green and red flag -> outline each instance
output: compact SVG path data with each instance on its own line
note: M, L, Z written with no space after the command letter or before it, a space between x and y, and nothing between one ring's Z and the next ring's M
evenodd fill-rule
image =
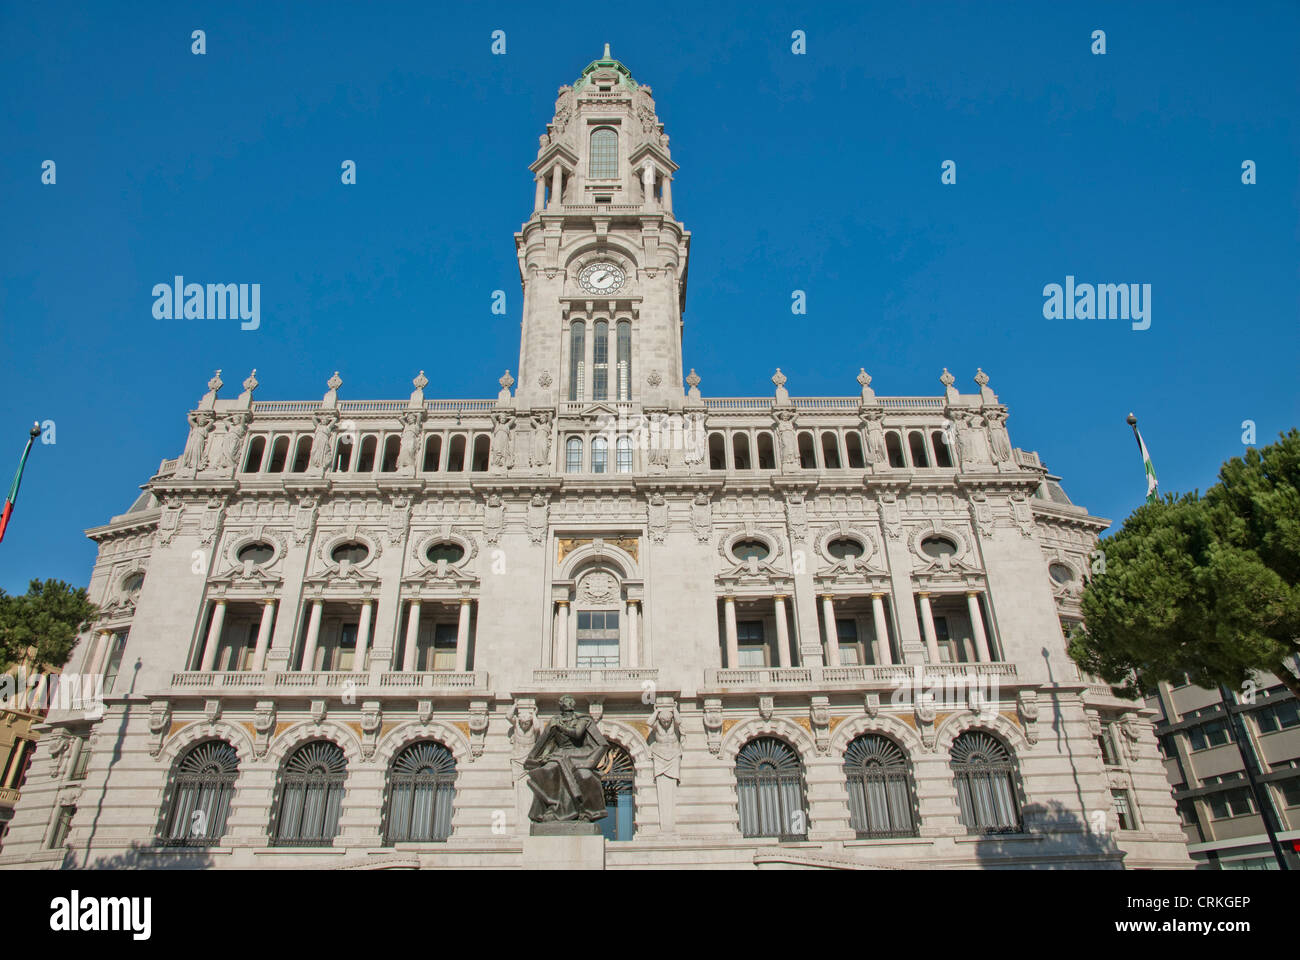
M1132 428L1142 456L1147 486L1147 503L1154 503L1159 501L1158 483L1154 466L1141 434L1138 429L1135 417L1131 412L1126 420Z
M35 439L40 435L39 423L35 423L29 434L29 438L22 454L18 468L6 498L0 520L0 541L2 541L14 509L26 463Z

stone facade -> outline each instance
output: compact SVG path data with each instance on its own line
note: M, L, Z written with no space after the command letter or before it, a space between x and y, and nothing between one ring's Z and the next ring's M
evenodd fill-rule
M321 401L257 401L255 375L226 399L219 371L193 413L184 451L161 465L135 508L88 533L100 548L89 591L106 612L74 653L69 671L100 673L115 637L128 639L100 718L81 710L51 710L46 738L89 737L86 777L70 781L54 750L39 751L0 862L17 865L135 863L161 866L510 867L555 857L530 851L520 761L562 693L573 693L619 750L632 802L602 857L606 867L955 867L1052 865L1188 867L1189 862L1147 710L1078 675L1063 639L1103 521L1072 504L1036 455L1011 446L1003 407L981 371L967 394L945 370L936 397L878 397L864 371L847 397L792 397L778 369L768 398L705 398L680 349L690 235L673 213L673 162L652 96L608 51L559 95L537 155L533 214L515 237L525 303L518 380L507 372L491 400L426 400L423 370L407 400L343 400L337 373ZM196 745L219 740L235 748L239 767L222 836L201 845L165 845L179 761ZM318 739L338 745L346 762L336 835L312 846L277 842L288 757ZM396 756L417 741L437 742L454 758L454 794L446 839L390 843ZM851 809L845 750L865 735L882 734L905 758L911 827L874 837ZM996 834L965 823L950 750L968 731L987 733L1009 753L1015 824ZM747 837L736 761L757 738L797 757L790 823ZM1104 720L1130 732L1122 767L1104 766L1095 734ZM1115 791L1126 793L1134 820L1117 830ZM144 586L128 598L124 585L141 572Z

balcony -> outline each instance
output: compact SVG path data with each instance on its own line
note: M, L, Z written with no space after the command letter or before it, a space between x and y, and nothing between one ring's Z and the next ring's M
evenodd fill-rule
M0 805L7 806L13 806L19 800L19 790L12 788L0 788Z
M286 695L303 694L337 694L344 688L357 695L402 695L410 693L462 692L487 690L489 681L488 674L483 671L467 671L442 670L413 672L387 672L380 674L377 684L372 681L372 675L366 671L207 672L199 671L178 672L172 675L171 687L175 693L190 694L225 692L263 695L277 693Z
M646 667L628 668L613 667L599 668L574 667L538 669L533 671L533 680L536 685L548 687L628 687L639 688L646 682L657 683L659 669Z
M927 684L960 678L1014 680L1017 675L1015 663L950 663L915 665L887 665L727 668L706 671L706 688L739 687L788 688L850 686L875 686L891 688L902 682L913 681Z

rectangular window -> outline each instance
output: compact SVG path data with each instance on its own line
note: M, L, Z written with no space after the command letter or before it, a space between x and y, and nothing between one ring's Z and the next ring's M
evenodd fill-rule
M1289 700L1270 705L1254 714L1260 733L1267 733L1300 725L1300 707L1295 700Z
M618 400L630 400L630 393L631 373L630 368L631 340L631 322L625 320L617 323L617 370Z
M1276 784L1282 796L1285 807L1300 807L1300 778L1292 778L1279 781Z
M1209 795L1208 799L1214 819L1223 819L1248 815L1254 812L1254 808L1249 789L1245 788L1238 788Z
M127 633L119 633L113 635L111 642L111 652L104 675L103 690L106 696L110 694L122 660L127 638Z
M72 820L76 812L76 806L60 806L50 838L49 849L59 849L63 847L69 833Z
M603 400L608 399L608 324L604 321L598 321L594 328L593 355L593 389L592 398L596 400Z
M1102 733L1096 738L1105 766L1119 766L1119 760L1114 747L1113 730L1111 724L1105 724Z
M858 665L862 663L861 653L858 644L858 633L856 621L852 619L842 619L836 618L836 625L837 642L839 646L841 665Z
M739 659L739 667L761 667L767 665L767 648L762 621L744 621L737 623L737 632Z
M1176 801L1176 809L1179 816L1180 822L1183 826L1198 826L1198 820L1195 803L1189 798L1186 798Z
M574 321L571 326L570 357L569 373L570 377L569 388L569 401L575 401L582 399L583 378L585 359L585 323L581 321Z
M87 737L79 737L74 740L73 747L75 752L68 779L75 780L80 780L86 777L91 755Z
M617 611L580 611L577 616L577 668L615 668L619 666L619 616Z
M1136 828L1127 791L1120 789L1111 790L1113 804L1116 813L1119 830L1132 830Z
M432 659L430 670L456 670L456 653L458 630L458 623L436 623L433 640Z
M358 624L343 624L340 629L338 646L333 659L332 669L338 671L361 670L363 665L356 664L355 659L358 631Z

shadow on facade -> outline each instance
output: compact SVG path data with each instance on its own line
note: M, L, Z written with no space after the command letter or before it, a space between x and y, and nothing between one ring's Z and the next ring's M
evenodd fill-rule
M200 848L175 847L162 849L150 844L133 842L129 848L112 855L93 857L85 867L79 866L76 858L70 850L65 856L60 868L66 870L193 870L208 869L213 866L213 860L207 851Z
M1097 835L1071 811L1058 801L1030 804L1022 809L1027 833L1035 839L1027 839L1025 834L1008 837L993 834L985 837L976 844L976 857L985 868L1040 869L1122 869L1123 853L1108 833Z

